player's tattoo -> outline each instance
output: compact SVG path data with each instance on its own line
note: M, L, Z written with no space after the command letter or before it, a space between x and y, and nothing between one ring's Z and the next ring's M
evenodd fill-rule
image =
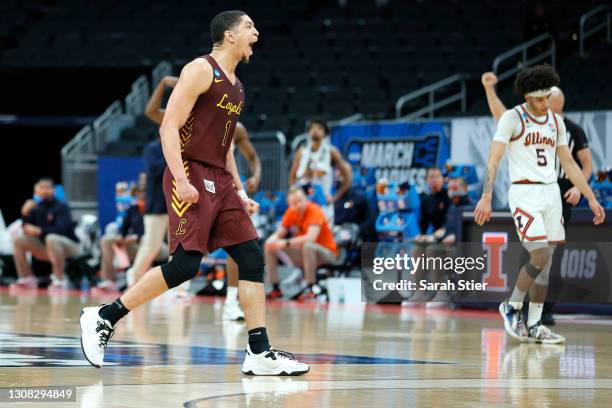
M498 166L498 164L496 163L489 162L487 166L487 171L485 177L484 185L483 190L483 195L492 192L495 183Z

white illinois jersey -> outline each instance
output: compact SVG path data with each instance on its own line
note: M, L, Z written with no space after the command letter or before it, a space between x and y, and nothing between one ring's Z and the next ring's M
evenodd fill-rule
M529 113L524 105L519 105L514 108L505 112L501 117L493 140L507 144L508 165L511 183L541 183L545 184L556 183L557 179L556 166L556 147L562 145L567 145L567 139L565 125L561 117L549 111L543 117L534 117Z

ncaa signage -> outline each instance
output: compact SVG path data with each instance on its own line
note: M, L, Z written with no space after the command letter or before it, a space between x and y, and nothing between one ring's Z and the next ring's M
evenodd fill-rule
M386 179L391 183L402 183L407 181L417 186L418 192L422 191L425 185L426 168L435 166L442 167L449 159L450 147L447 129L449 125L444 122L428 122L419 124L407 123L386 123L347 125L334 127L332 133L332 141L354 168L361 168L374 169L377 180Z

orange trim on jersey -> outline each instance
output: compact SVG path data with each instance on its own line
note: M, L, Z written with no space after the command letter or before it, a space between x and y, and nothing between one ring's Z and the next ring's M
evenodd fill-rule
M534 181L532 181L527 179L523 179L521 180L520 180L512 182L512 184L543 184L545 183Z
M547 238L547 236L545 235L541 236L531 237L524 237L525 240L530 241L543 240Z
M555 114L553 112L553 117L556 129L556 138L558 142L559 135L559 131L558 122Z
M547 112L545 120L542 122L540 122L530 115L523 105L521 105L521 108L533 122L537 124L542 125L546 124L548 121L549 112Z
M521 241L525 240L529 241L542 240L547 238L546 234L542 236L529 237L526 235L528 230L534 219L529 213L517 207L515 211L512 216L514 218L517 213L519 213L529 218L529 220L523 229L523 231L521 231L515 226L519 236L521 237Z
M518 136L512 137L510 138L510 142L516 141L517 140L521 138L524 133L526 127L523 119L522 116L519 111L515 108L514 110L516 111L518 115L521 122L521 131Z

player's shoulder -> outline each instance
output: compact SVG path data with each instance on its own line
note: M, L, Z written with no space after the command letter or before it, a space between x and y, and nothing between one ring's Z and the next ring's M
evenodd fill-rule
M200 93L204 92L209 88L213 78L213 69L210 63L205 58L199 57L187 63L181 71L179 83L182 82L195 90L199 91Z
M181 72L181 77L186 77L190 78L194 80L203 80L205 81L209 79L212 81L213 72L213 68L209 61L202 57L199 57L187 63L183 68Z
M514 107L505 111L500 118L500 121L521 123L520 122L522 119L522 113L520 107L520 105L518 105Z
M202 57L198 57L189 62L184 66L183 71L187 71L195 73L205 73L209 72L212 76L213 69L212 65L206 58Z

